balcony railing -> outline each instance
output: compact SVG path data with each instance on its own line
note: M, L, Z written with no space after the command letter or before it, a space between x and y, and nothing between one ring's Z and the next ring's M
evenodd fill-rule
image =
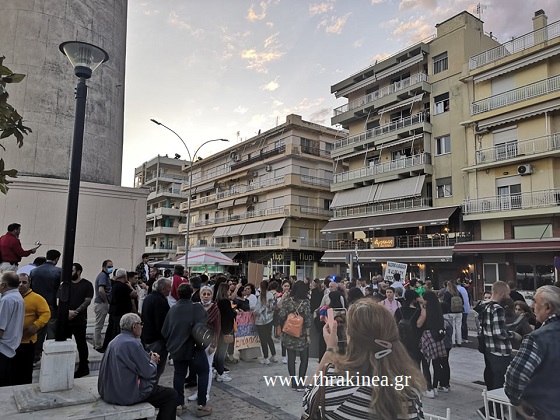
M370 139L417 124L424 122L427 119L423 112L394 121L388 124L371 129L359 134L335 141L335 149L336 149L353 144L358 144Z
M301 152L307 154L318 156L326 158L330 158L331 155L330 151L325 150L318 148L306 146L301 146Z
M552 207L560 205L560 189L553 189L551 190L546 190L515 194L504 195L467 200L463 201L463 214L467 215L472 214L518 210Z
M333 215L333 211L329 209L319 208L321 207L300 206L300 212L303 214L309 214L323 216L332 217Z
M162 172L158 175L154 173L147 176L146 180L144 181L147 183L158 178L166 180L171 180L180 182L184 182L188 180L188 177L184 176L174 175Z
M447 232L449 233L429 234L407 235L400 235L395 237L395 248L415 248L438 247L452 246L459 242L464 242L472 240L472 235L467 232ZM372 241L376 238L363 240L323 240L322 245L324 248L332 250L356 250L374 249Z
M329 179L314 177L306 175L301 175L301 182L306 184L310 184L315 186L319 186L329 188L331 183L331 180Z
M551 93L560 91L560 75L557 75L550 78L546 79L518 88L471 103L471 114L475 115L524 101Z
M560 20L545 27L513 39L498 46L483 52L474 56L469 59L469 70L474 70L485 65L493 62L505 57L530 48L538 44L552 39L556 37L560 36Z
M349 111L360 107L394 93L408 88L420 82L427 82L428 78L428 75L424 73L417 73L407 78L397 82L378 90L356 99L344 105L334 109L334 115L335 117Z
M310 239L297 237L277 236L279 237L249 239L235 242L221 242L215 241L212 246L222 249L231 249L235 248L240 249L251 248L276 247L298 249L301 247L322 248L321 240Z
M237 214L233 214L222 217L212 219L196 221L194 224L195 227L205 226L230 222L236 222L242 220L250 219L269 216L274 215L281 214L289 216L290 212L289 206L279 206L271 208L253 211Z
M553 133L553 134L523 141L513 141L496 145L494 147L483 149L476 151L476 164L481 164L495 162L514 158L526 155L533 155L556 150L560 150L560 133Z
M231 170L235 170L249 165L255 162L269 158L276 155L284 153L286 150L286 146L284 145L268 151L263 151L259 154L250 158L246 159L231 165Z
M218 168L216 167L205 170L203 174L195 173L193 177L193 184L208 181L213 178L215 178L231 172L231 168L228 164L227 166ZM185 182L188 182L188 177L186 177Z
M366 177L370 177L376 175L396 171L421 165L431 164L431 154L427 152L394 160L381 164L377 164L355 170L339 173L333 175L333 183L338 183L362 179Z
M335 209L334 212L334 217L337 218L354 216L371 215L388 212L394 212L409 209L431 207L431 199L427 198L410 198L407 199L370 204L363 206Z

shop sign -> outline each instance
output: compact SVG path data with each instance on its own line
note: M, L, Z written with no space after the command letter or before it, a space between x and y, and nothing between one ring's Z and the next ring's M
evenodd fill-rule
M316 255L312 253L310 253L300 252L298 255L298 260L299 262L303 262L307 261L312 262L316 261Z
M282 253L272 253L272 260L275 261L284 261L284 254Z
M395 238L393 237L379 237L375 238L372 238L372 244L373 248L394 248L395 246Z

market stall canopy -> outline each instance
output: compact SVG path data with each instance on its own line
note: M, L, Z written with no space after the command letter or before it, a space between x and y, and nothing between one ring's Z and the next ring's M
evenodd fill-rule
M190 251L188 255L188 267L206 265L238 266L238 264L219 251ZM178 258L177 263L184 265L185 256Z

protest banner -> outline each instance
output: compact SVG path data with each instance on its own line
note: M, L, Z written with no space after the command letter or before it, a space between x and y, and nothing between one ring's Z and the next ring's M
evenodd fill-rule
M237 331L235 334L235 349L241 350L249 348L260 347L260 341L257 333L254 326L254 314L251 312L243 312L238 314L236 318L237 326Z
M402 281L403 280L404 281L406 275L407 269L407 264L388 261L387 260L386 271L385 269L384 280L387 281L393 281L393 276L395 273L399 273Z

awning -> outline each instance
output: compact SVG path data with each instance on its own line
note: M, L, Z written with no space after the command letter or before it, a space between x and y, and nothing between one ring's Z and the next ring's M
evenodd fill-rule
M285 218L281 218L283 219L278 219L268 220L264 222L263 230L262 231L263 233L276 232L280 231L286 220Z
M235 199L233 204L234 206L241 205L246 205L249 200L249 196L245 196L247 197L239 198Z
M378 111L378 114L381 114L410 106L411 105L415 102L423 100L422 99L424 94L423 93L402 101L395 104L394 105L383 108Z
M377 184L372 184L372 185L364 187L340 191L336 193L331 204L331 208L349 207L372 202L378 187Z
M413 197L420 195L424 184L425 175L419 175L421 176L380 183L375 195L374 200L376 202L393 200L399 198Z
M233 199L217 203L217 209L221 209L233 207L234 203L235 200Z
M559 109L560 109L560 99L556 99L537 104L527 107L495 116L478 122L478 131L505 124L522 119L530 117Z
M196 187L194 192L197 193L199 193L209 191L215 188L215 181L212 181L198 186Z
M223 237L227 236L227 233L230 228L230 226L224 226L216 228L212 236L215 237Z
M238 225L233 225L229 226L229 230L227 231L227 235L228 237L235 236L239 236L243 230L245 226L245 224L236 224Z
M228 258L232 260L236 260L235 259L239 253L240 252L223 252L223 256L224 255Z
M358 250L358 256L360 263L393 261L410 263L419 262L451 262L453 254L453 247L432 247L428 248L400 248L384 249ZM355 250L343 251L334 251L326 250L321 260L323 262L340 262L342 263L346 261L346 256L350 254L355 255Z
M341 220L330 220L320 231L324 233L346 232L388 229L395 229L411 227L426 226L444 225L448 224L449 219L459 207L445 207L443 208L435 208L424 210L387 214L383 214L358 218Z
M385 143L379 146L378 147L379 150L381 147L388 148L398 145L404 144L410 142L411 142L419 138L423 138L424 134L423 133L419 134L418 134L399 140Z
M525 239L521 240L484 241L474 241L458 243L453 247L453 253L458 254L476 254L512 252L537 252L544 251L557 252L560 247L560 239L556 238L545 238L547 239L533 240L529 240Z
M244 236L258 234L264 232L262 231L264 223L263 221L259 222L247 223L243 229L240 234Z

